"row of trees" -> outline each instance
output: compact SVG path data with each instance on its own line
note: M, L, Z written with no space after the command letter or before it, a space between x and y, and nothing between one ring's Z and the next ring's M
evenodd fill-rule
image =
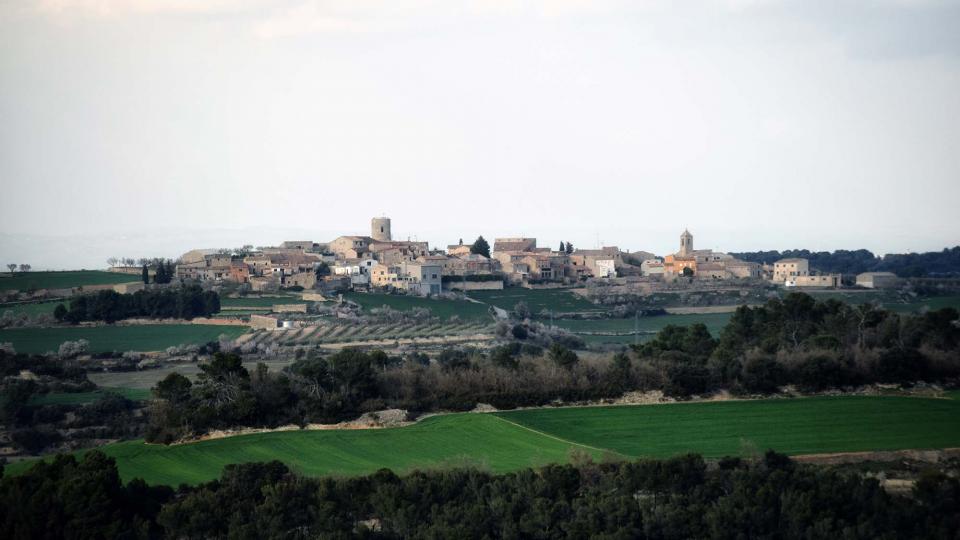
M18 268L18 264L14 263L10 263L6 265L8 269L11 274L15 273ZM19 264L19 270L22 272L29 272L32 268L30 264Z
M98 291L94 294L77 296L71 300L68 308L61 304L54 309L54 315L57 320L74 324L84 321L103 321L109 323L128 318L172 318L191 319L195 317L208 317L220 311L220 302L219 295L212 291L204 291L200 286L187 286L174 289L154 290L143 290L130 294L121 294L111 290Z
M122 484L113 459L95 450L78 459L60 455L51 462L38 464L25 474L0 480L0 536L13 540L39 538L550 538L662 538L797 538L955 538L960 526L960 481L933 468L922 475L909 497L889 495L874 478L866 478L854 471L798 465L785 456L769 452L753 461L725 458L712 468L697 454L663 460L597 463L575 455L575 464L549 466L499 475L470 468L417 472L401 477L386 469L358 478L303 478L278 461L225 466L220 479L194 487L147 486L141 479Z
M854 274L871 271L890 271L901 277L935 277L960 275L960 245L937 252L894 254L887 254L880 258L867 249L853 250L837 250L833 252L814 252L804 249L731 253L734 257L753 262L771 264L779 259L796 257L808 259L812 267L824 272L847 274Z

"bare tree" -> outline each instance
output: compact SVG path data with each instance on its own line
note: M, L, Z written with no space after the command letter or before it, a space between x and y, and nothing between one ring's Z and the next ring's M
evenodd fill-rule
M8 264L7 263L7 268L8 268L11 274L12 274L16 271L17 265L18 264L12 263Z
M19 267L21 272L29 272L31 269L31 265L29 264L20 264Z
M111 257L107 259L107 261L109 266L112 267L116 266L118 262L118 258L116 257Z

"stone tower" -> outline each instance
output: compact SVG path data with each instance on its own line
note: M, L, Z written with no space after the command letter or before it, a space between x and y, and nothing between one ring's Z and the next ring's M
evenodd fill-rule
M376 217L371 220L371 237L376 241L387 242L392 240L391 233L391 222L389 218L385 217Z
M681 242L680 248L679 255L685 256L692 255L694 250L693 245L693 236L689 231L685 229L680 238Z

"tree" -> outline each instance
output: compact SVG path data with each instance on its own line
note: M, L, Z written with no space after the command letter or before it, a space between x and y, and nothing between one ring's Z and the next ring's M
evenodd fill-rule
M326 262L322 262L315 268L315 273L317 280L321 280L325 276L330 275L331 271L329 266Z
M559 247L558 252L563 253L567 252L566 251L566 247L564 242L562 241L561 240Z
M572 243L568 241L566 244L566 253L568 254L572 254L574 250L573 244Z
M471 247L470 252L473 254L478 254L490 258L490 248L488 243L481 234L476 240Z
M460 237L458 245L462 246L463 244L463 239L461 238Z
M31 265L27 264L20 264L20 271L23 272L29 272L31 268Z
M58 304L55 308L53 314L56 320L61 321L65 318L68 312L64 304Z
M689 267L684 267L682 271L683 278L684 277L691 277L694 275L694 271Z
M144 284L148 284L149 282L149 275L148 268L146 264L143 264L141 274L141 278Z
M549 357L557 366L568 370L578 363L579 359L575 352L555 342L550 348L549 353Z
M525 302L521 301L514 305L513 314L517 319L522 320L529 319L532 315L530 310L528 306Z
M17 267L17 264L13 263L11 263L6 265L8 269L12 275L15 271Z
M118 262L118 258L116 257L109 257L107 260L108 264L111 268L116 266Z

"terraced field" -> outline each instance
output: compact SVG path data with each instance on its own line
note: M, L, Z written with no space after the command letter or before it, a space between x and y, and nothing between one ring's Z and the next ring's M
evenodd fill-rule
M23 291L33 289L57 289L77 287L89 285L100 285L132 282L142 280L140 275L123 274L103 271L82 270L78 271L35 272L17 273L12 277L0 277L0 290L18 290Z
M348 292L343 295L344 299L352 301L361 306L368 314L371 309L387 306L397 311L409 311L415 308L429 309L434 316L443 319L448 319L455 315L464 320L480 320L491 321L487 306L479 303L465 301L427 298L414 296L373 293Z
M230 338L236 338L248 330L246 326L196 325L187 324L160 324L152 325L36 328L14 328L0 330L0 342L11 342L18 353L40 354L50 351L56 351L63 342L84 339L90 341L89 350L94 353L100 352L151 351L162 350L168 347L186 344L204 343L217 340L222 333Z
M402 473L417 468L434 468L452 464L479 464L495 471L507 471L552 462L565 462L574 448L598 457L610 452L627 458L660 457L695 451L709 457L756 453L770 448L785 454L960 447L960 400L905 397L836 397L695 403L637 406L536 409L485 414L464 413L431 417L408 427L377 430L290 431L241 436L168 447L133 441L104 446L102 450L116 459L123 480L141 477L152 483L195 483L216 478L225 464L279 459L305 475L366 474L386 467ZM6 466L9 474L24 470L30 463L17 463Z
M493 332L493 323L480 320L468 320L459 322L409 322L365 324L361 323L331 323L314 326L273 331L259 330L241 338L240 343L289 346L328 343L342 343L411 338L454 337Z

